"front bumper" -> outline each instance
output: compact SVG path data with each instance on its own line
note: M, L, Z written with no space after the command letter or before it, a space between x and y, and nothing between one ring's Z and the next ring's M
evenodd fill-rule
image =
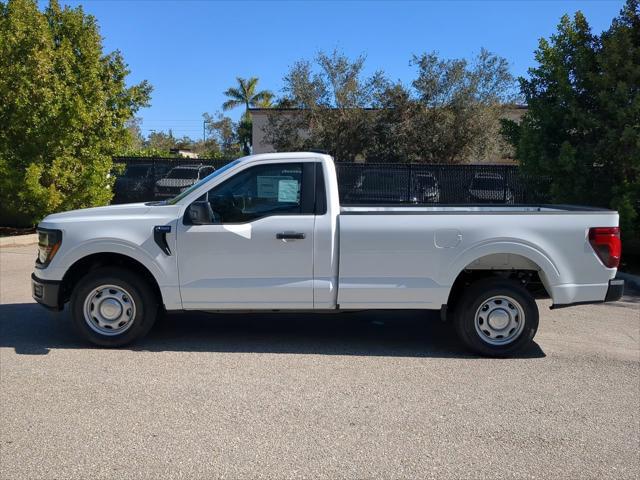
M620 279L610 279L606 294L604 300L584 301L575 302L571 303L555 304L551 305L551 309L563 308L572 306L588 304L595 304L607 302L611 302L618 301L623 296L624 290L624 280Z
M42 305L50 309L57 310L61 310L62 306L60 300L60 295L61 281L44 280L40 279L33 272L31 277L32 283L32 295L35 300Z

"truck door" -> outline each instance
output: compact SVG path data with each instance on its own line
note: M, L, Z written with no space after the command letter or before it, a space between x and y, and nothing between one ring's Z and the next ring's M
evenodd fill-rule
M184 309L313 309L313 272L315 163L286 161L249 166L210 190L206 195L197 200L208 202L212 216L211 224L191 225L188 216L178 223L177 248L180 290Z

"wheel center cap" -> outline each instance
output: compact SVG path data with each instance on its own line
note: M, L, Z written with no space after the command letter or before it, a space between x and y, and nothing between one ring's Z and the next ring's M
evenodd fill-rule
M510 316L505 310L501 309L496 309L491 312L488 317L487 321L490 327L495 330L501 330L507 327L510 321Z
M108 298L101 302L100 307L99 306L101 316L108 320L113 320L121 316L122 310L122 306L116 299Z

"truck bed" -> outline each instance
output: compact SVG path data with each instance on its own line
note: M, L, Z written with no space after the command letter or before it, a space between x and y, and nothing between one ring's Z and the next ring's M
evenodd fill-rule
M556 305L563 305L605 298L609 280L615 276L615 269L605 269L587 240L590 227L612 227L618 224L618 216L615 211L586 207L558 205L415 205L351 205L342 207L339 219L340 247L338 302L341 308L363 308L374 305L380 308L417 308L438 309L447 302L453 283L462 271L480 267L490 270L528 270L536 272Z
M369 205L341 205L341 214L436 214L441 213L450 214L479 213L494 214L498 213L515 214L534 214L538 213L547 214L575 214L580 213L591 214L595 212L616 213L608 209L593 207L570 205L476 205L413 205L391 204L387 205L375 204Z

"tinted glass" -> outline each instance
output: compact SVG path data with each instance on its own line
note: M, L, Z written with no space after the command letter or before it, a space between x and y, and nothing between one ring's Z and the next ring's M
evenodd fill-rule
M242 160L237 159L220 168L217 170L213 171L210 175L199 181L187 189L183 191L177 196L167 201L167 203L171 204L175 204L183 198L188 195L195 190L201 187L203 184L220 175L236 165Z
M214 170L214 168L212 167L206 167L200 170L200 177L202 178L211 174Z
M147 173L150 167L151 166L133 165L135 166L131 166L127 167L126 172L125 170L124 176L133 178L142 177L146 176Z
M504 186L504 180L497 178L475 178L472 183L471 189L485 190L489 190L502 189Z
M194 179L198 178L198 169L177 168L170 171L166 178L181 179Z
M427 188L432 188L436 186L436 182L434 177L424 176L420 176L415 179L415 183L420 186Z
M265 216L274 215L301 214L302 164L274 164L257 166L240 173L210 191L207 196L212 209L221 219L220 223L245 223Z
M368 190L384 189L388 189L394 186L401 185L407 185L409 180L409 175L405 172L398 172L392 171L388 172L382 171L372 171L370 172L365 172L360 183L361 188Z

